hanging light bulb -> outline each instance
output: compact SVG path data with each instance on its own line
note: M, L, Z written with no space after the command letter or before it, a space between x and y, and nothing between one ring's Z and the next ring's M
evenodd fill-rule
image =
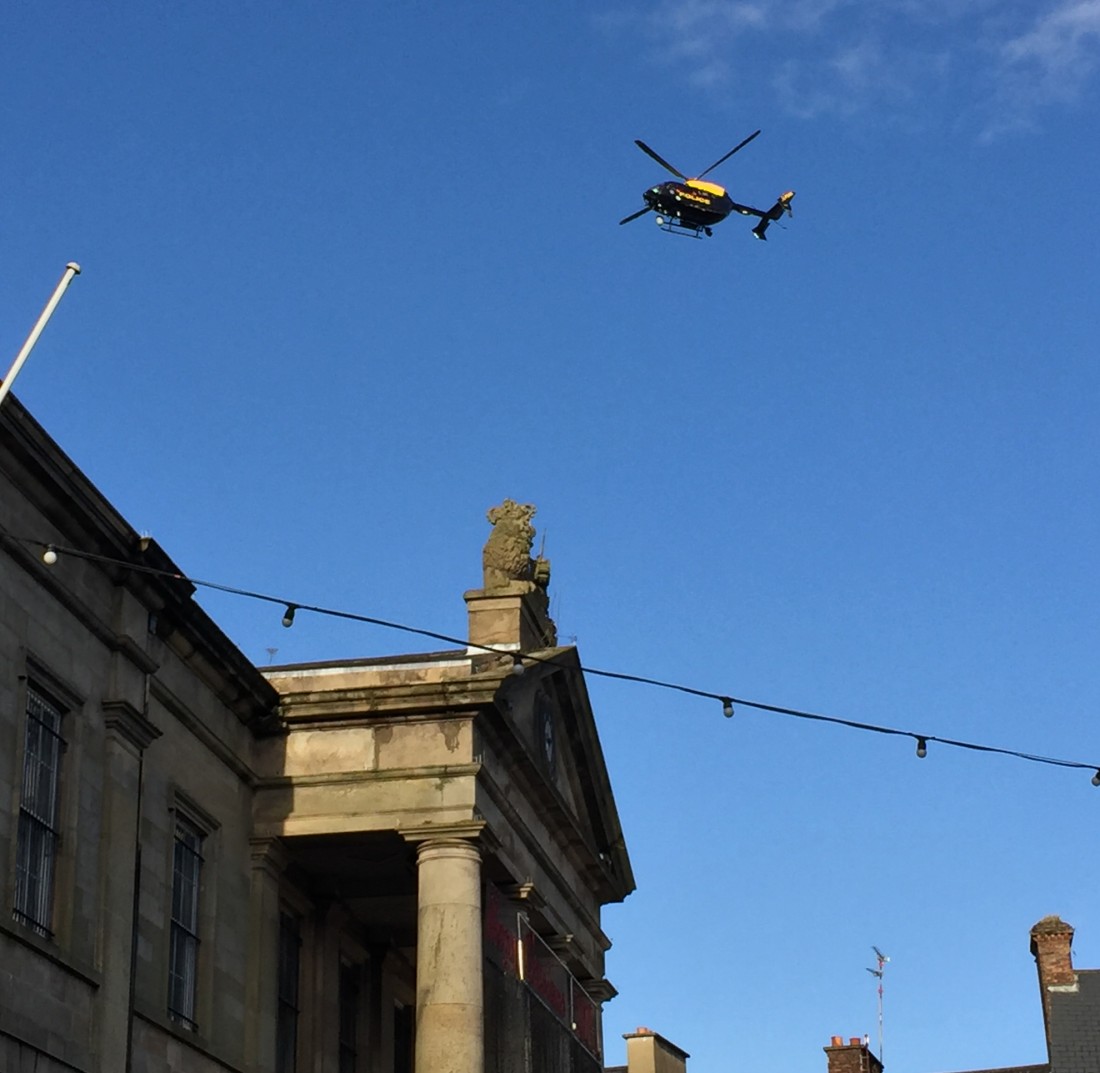
M1100 769L1099 768L1091 779L1092 785L1096 786L1100 786Z
M42 559L45 564L51 566L55 564L58 560L58 553L53 545L47 545L42 555Z
M522 658L518 653L513 656L513 664L510 673L514 676L523 676L525 669Z
M734 714L734 708L732 700L727 697L722 699L722 709L724 717L731 718Z
M918 737L917 739L916 754L918 758L925 758L927 754L927 740L923 737Z
M287 604L286 609L281 621L283 626L287 628L292 627L294 620L297 606L293 604Z

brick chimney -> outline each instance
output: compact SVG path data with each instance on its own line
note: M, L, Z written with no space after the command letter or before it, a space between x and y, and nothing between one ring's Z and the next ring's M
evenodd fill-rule
M623 1034L627 1044L627 1073L686 1073L686 1065L689 1054L647 1027L638 1027L634 1033Z
M1030 931L1030 949L1036 961L1040 987L1049 1055L1051 993L1056 992L1077 992L1077 976L1073 969L1071 949L1075 929L1056 915L1050 915L1037 922Z
M828 1062L828 1073L882 1073L883 1064L870 1050L868 1045L860 1037L851 1037L846 1044L841 1036L832 1036L830 1045L824 1048Z

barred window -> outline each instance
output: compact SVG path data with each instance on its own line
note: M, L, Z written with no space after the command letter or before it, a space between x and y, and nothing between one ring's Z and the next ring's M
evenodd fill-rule
M356 1073L357 1065L357 1027L359 996L359 970L357 966L341 963L339 981L339 1073Z
M17 838L16 890L13 916L43 937L51 937L54 874L59 842L58 817L61 765L65 742L61 735L62 709L44 694L28 684L23 775Z
M300 951L301 942L299 918L288 912L283 912L280 917L278 960L278 1003L276 1033L276 1073L294 1073L296 1066L299 1001Z
M175 831L168 992L168 1013L173 1020L192 1031L197 1028L195 1016L199 943L199 905L203 834L199 828L181 816L177 816Z

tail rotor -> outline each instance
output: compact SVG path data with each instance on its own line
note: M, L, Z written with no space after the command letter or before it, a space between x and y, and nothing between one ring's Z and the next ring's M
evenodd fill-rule
M793 215L791 205L795 192L787 191L781 195L771 209L761 215L761 221L752 230L753 235L761 240L766 240L766 232L771 223L780 219L784 214Z

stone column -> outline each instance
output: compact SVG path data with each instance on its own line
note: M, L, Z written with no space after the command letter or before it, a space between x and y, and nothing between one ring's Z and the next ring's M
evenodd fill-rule
M415 1048L415 1073L482 1073L484 1064L483 966L480 851L475 843L462 838L441 838L422 842L418 849L417 1021Z
M96 1010L96 1050L100 1069L128 1069L127 1056L131 1044L133 940L141 794L141 765L143 752L161 732L125 701L107 702L103 704L106 729L102 808L103 829L100 845L99 925L97 939L97 959L102 975Z
M335 902L321 901L316 907L311 955L307 956L312 982L308 987L311 999L306 1012L310 1014L310 1024L301 1026L309 1031L307 1049L313 1056L312 1069L319 1073L339 1073L340 984L341 972L340 939L342 930L349 918L345 909Z
M246 1068L254 1073L273 1073L275 1066L276 1019L278 1008L278 957L280 913L280 878L287 863L287 853L277 839L251 839L251 880L244 1036Z

